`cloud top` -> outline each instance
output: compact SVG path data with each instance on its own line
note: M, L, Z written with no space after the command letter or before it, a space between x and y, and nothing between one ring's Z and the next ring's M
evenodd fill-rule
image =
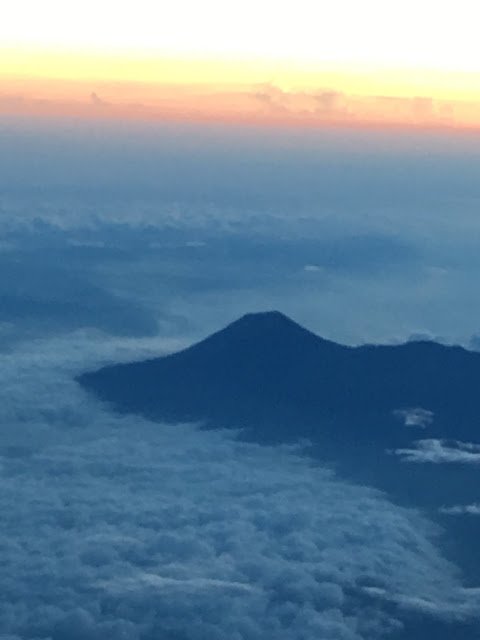
M74 338L48 341L5 357L2 372L2 421L7 427L2 434L1 459L2 558L0 628L12 638L72 639L125 638L129 640L152 640L159 637L185 638L294 639L371 640L399 627L400 615L390 605L418 612L414 598L422 599L424 611L441 619L467 618L479 610L470 593L465 595L456 568L441 556L435 544L435 529L418 513L393 505L378 491L341 481L329 470L312 464L294 447L267 447L236 441L230 432L200 432L190 426L162 426L137 418L116 417L85 396L71 379L72 370L92 365L81 361L89 351L76 345Z

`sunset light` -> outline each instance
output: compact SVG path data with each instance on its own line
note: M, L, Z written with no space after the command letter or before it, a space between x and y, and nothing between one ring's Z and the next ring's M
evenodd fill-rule
M192 56L230 58L286 59L306 64L331 62L345 64L364 64L385 67L425 68L461 71L480 71L480 60L477 33L479 11L477 2L470 0L438 2L432 0L395 2L387 0L338 0L334 3L311 0L300 0L293 4L269 0L234 3L223 0L180 0L174 4L152 0L126 2L85 0L81 3L69 3L62 0L19 0L3 7L0 29L0 42L13 47L65 48L85 52L104 52L143 53L172 56Z
M181 111L203 117L249 118L253 117L311 119L320 99L320 112L313 120L408 123L430 124L478 125L476 102L480 99L480 49L476 32L478 4L470 0L455 2L402 2L338 0L335 4L302 0L292 5L273 1L233 3L217 0L201 2L182 0L172 5L151 0L118 3L113 1L73 3L53 0L40 3L29 0L21 0L4 8L0 28L0 109L5 112L12 100L21 96L24 110L36 112L42 99L41 109L68 112L86 109L93 93L105 102L114 103L135 116L134 103L146 107L143 116L162 117L182 104ZM215 108L196 97L200 84L211 95L217 95ZM269 97L246 106L246 96L264 94L267 86ZM335 114L331 113L331 99L321 97L332 93L341 97L341 114L337 97ZM184 87L172 104L171 86ZM418 99L431 100L432 108L418 107ZM381 102L385 97L400 100L394 105ZM417 100L413 107L400 102ZM281 99L271 100L272 89Z

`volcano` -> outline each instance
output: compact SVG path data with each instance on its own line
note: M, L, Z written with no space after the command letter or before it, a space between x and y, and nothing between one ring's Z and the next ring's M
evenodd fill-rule
M340 440L385 446L400 446L411 437L411 429L428 428L428 437L476 440L480 432L477 422L480 411L480 354L457 346L447 346L428 341L409 342L401 345L365 345L357 347L344 346L317 336L278 311L248 314L198 343L180 352L146 361L109 366L84 374L77 379L83 387L122 412L141 414L151 419L173 423L193 421L209 426L243 428L256 434L259 439L281 441L307 437L314 440Z

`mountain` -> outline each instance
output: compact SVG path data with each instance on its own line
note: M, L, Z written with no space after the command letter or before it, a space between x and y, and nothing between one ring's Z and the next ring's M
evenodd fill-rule
M480 354L455 346L446 346L426 341L390 346L367 345L358 347L348 347L320 338L280 313L275 311L246 315L200 342L178 353L146 361L110 366L80 376L79 383L103 400L111 402L118 411L139 413L154 419L172 422L200 421L209 426L245 427L261 440L291 440L305 435L316 441L356 443L362 445L401 446L411 439L412 430L421 432L420 426L428 426L428 436L473 441L480 433L476 418L480 411Z
M452 544L446 542L446 553L462 567L465 575L475 583L480 573L480 517L440 515L442 506L478 502L478 464L407 464L391 452L397 448L415 448L422 439L449 439L466 442L464 452L480 440L480 353L427 341L411 342L401 345L348 347L320 338L277 311L247 315L195 345L175 354L140 362L110 366L80 376L78 380L83 387L122 412L132 412L166 422L198 421L209 427L243 427L242 436L260 443L289 442L308 437L310 456L331 464L346 478L386 490L393 499L405 505L425 508L448 529Z

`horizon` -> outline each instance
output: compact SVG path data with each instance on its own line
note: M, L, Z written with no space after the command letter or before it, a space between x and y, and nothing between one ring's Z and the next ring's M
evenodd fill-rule
M2 84L0 114L22 112L31 117L66 115L98 119L209 121L288 126L350 126L418 129L478 130L480 94L477 89L480 67L473 42L476 9L470 0L446 4L403 2L392 15L391 8L376 0L365 0L361 7L351 0L347 0L323 10L309 0L303 0L293 8L280 8L272 2L242 4L233 23L225 4L214 0L205 0L201 7L190 1L161 9L149 0L142 0L134 6L104 2L100 8L89 1L77 9L74 21L59 0L49 0L40 8L30 0L23 0L9 7L0 28L0 77ZM31 28L23 16L30 15Z

